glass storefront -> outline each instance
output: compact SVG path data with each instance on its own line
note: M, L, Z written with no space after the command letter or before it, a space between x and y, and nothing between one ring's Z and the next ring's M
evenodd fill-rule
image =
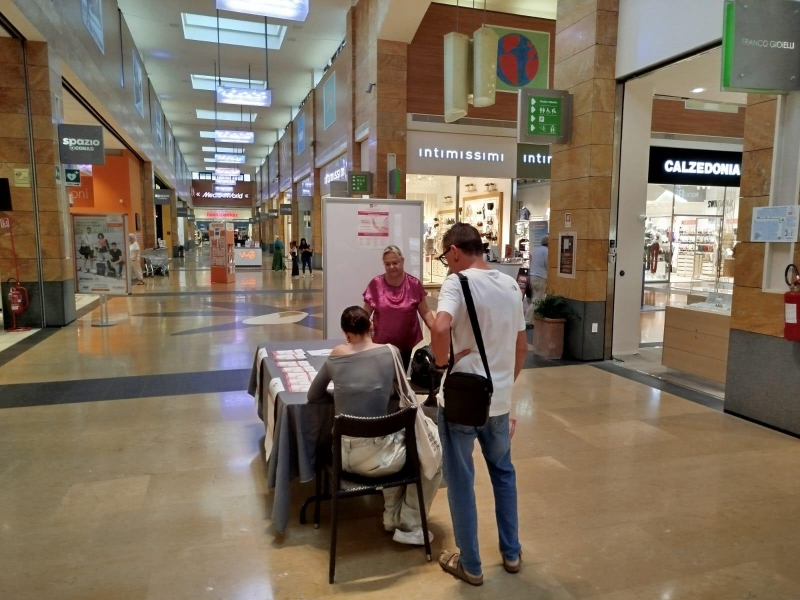
M458 222L470 223L481 232L490 260L501 260L505 243L510 243L508 220L504 215L505 203L511 203L511 180L507 179L428 175L412 175L406 177L406 198L413 200L421 200L424 204L425 260L423 271L423 284L442 284L448 271L436 258L441 251L443 236L452 225Z
M686 304L705 304L710 297L714 307L724 306L729 310L733 284L734 249L738 224L739 188L728 187L649 184L643 249L644 284L665 284L665 292L689 297Z

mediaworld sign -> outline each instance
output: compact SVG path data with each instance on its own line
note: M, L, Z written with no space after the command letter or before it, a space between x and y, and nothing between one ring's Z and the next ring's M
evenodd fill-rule
M215 189L214 181L199 180L194 180L190 189L190 194L192 198L209 199L249 200L251 196L250 192L253 184L238 182L229 190L223 191Z
M740 187L741 175L742 153L674 148L652 146L650 152L648 183L664 184L704 186Z
M84 164L101 165L105 163L104 155L103 132L103 126L58 124L60 163L65 164Z
M726 0L723 9L722 89L727 90L758 92L787 93L800 90L800 6L796 0Z

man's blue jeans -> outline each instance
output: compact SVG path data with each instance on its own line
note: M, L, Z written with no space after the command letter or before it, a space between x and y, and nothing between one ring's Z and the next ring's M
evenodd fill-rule
M515 472L511 459L508 414L490 418L484 427L469 427L446 422L441 411L438 420L443 453L444 476L447 482L447 494L453 522L456 543L461 553L461 564L469 574L478 575L482 574L478 543L477 511L475 499L473 453L475 439L479 442L488 467L495 498L495 510L500 542L500 551L508 560L516 560L521 551L518 535L517 493Z

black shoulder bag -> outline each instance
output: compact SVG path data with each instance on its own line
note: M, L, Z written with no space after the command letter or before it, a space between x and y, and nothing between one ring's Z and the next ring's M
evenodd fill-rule
M493 385L474 303L466 275L458 274L462 288L469 317L475 340L479 350L486 376L468 373L452 372L454 364L454 353L451 334L450 357L447 374L443 387L444 403L444 418L451 423L474 427L482 427L488 422L493 391Z

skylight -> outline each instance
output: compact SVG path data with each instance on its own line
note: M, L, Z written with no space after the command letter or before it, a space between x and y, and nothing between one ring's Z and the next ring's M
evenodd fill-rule
M220 77L222 84L228 87L235 87L259 89L265 89L265 81L256 79L250 80L249 85L247 79L228 77ZM190 76L193 89L200 90L215 91L217 88L217 80L214 76L210 75L191 74Z
M264 23L257 21L247 21L223 18L219 18L219 33L217 29L218 22L216 17L189 13L182 13L181 17L184 37L188 40L217 43L218 35L220 44L235 45L265 49ZM269 49L280 49L287 30L286 25L268 24L267 31Z
M308 15L309 9L309 0L217 0L216 5L217 10L225 10L253 14L263 16L289 20L304 21Z
M238 111L233 112L223 111L217 111L215 115L215 110L200 109L196 109L196 115L198 119L237 121L244 121L248 116L247 114L243 114ZM250 116L251 121L256 121L257 114L254 111Z

